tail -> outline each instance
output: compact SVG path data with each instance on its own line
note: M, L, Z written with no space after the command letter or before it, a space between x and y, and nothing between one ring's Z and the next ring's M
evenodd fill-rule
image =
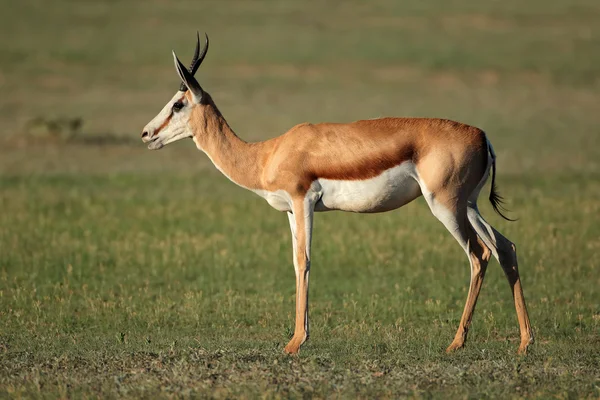
M490 194L489 199L494 210L498 214L503 218L509 221L516 221L516 219L511 219L505 216L501 211L510 212L503 205L504 201L503 197L499 193L495 182L496 168L496 156L494 151L491 145L488 140L488 147L490 155L492 160L491 169L492 173L491 174L492 179L491 182L491 190Z

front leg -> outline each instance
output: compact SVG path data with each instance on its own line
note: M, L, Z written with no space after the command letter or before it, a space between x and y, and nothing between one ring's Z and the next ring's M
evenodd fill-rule
M289 354L294 354L298 352L300 347L309 337L308 304L308 294L310 263L310 247L312 232L312 224L314 209L314 205L310 203L307 199L303 199L294 203L292 212L288 212L288 216L292 233L294 264L296 279L296 308L295 329L293 337L285 348L285 352Z

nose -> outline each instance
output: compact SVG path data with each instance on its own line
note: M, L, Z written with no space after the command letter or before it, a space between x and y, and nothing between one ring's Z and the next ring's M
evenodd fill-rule
M144 130L141 135L141 138L144 143L146 143L150 141L152 136L151 131L150 129L144 129Z

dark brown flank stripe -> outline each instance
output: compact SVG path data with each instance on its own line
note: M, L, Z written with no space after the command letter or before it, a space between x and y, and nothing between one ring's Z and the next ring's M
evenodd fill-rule
M366 180L377 176L389 169L408 161L418 164L432 152L443 149L443 154L454 154L459 165L461 154L471 154L462 150L465 146L482 151L482 165L487 163L485 136L482 131L476 128L451 121L414 118L383 118L376 120L366 120L345 124L302 124L276 139L275 149L265 162L271 164L263 174L267 190L275 190L283 188L291 194L303 196L315 180L321 178L335 180ZM427 164L437 164L432 169L437 172L439 160L435 157L429 157ZM286 176L293 175L295 179L289 180L289 184L282 181L283 171ZM443 184L443 177L433 176L435 180ZM427 182L432 187L438 182Z

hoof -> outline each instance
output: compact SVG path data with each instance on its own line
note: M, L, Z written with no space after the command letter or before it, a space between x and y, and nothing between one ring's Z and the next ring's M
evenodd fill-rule
M289 354L297 354L299 351L299 346L295 345L293 345L287 344L284 349L284 353Z
M451 353L455 351L464 347L464 342L453 341L450 346L446 349L446 353Z
M294 336L286 346L285 345L284 352L287 354L296 354L299 352L301 345L306 341L305 336L301 338Z
M528 338L523 340L522 340L518 350L517 353L519 355L526 355L529 345L533 344L533 338Z

